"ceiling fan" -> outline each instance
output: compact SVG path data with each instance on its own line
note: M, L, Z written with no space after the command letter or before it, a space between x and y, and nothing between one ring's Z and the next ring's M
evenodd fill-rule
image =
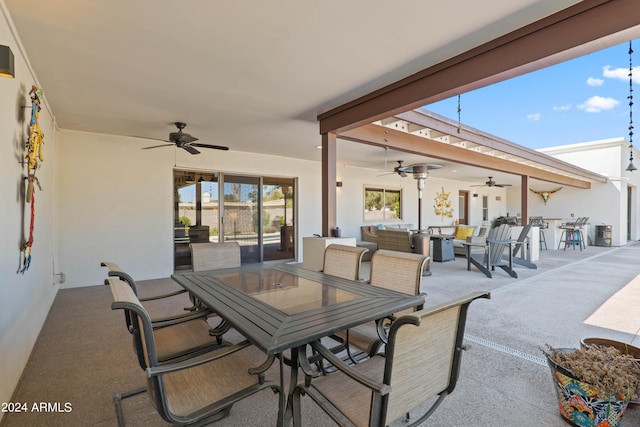
M419 163L406 166L403 166L403 160L397 160L398 165L394 168L393 172L396 173L402 177L406 177L408 173L409 174L413 174L416 179L422 176L426 178L426 174L428 174L428 171L441 168L441 165L423 163Z
M145 147L142 149L151 149L161 147L174 145L187 151L192 154L198 154L201 152L193 147L197 147L221 150L229 150L229 148L225 146L221 146L199 143L194 142L199 140L189 134L183 132L183 130L186 126L186 123L182 122L175 122L176 127L178 128L178 132L170 132L168 140L162 140L169 143L155 146Z
M497 184L493 179L493 177L489 176L489 180L484 183L484 184L473 185L470 187L485 187L483 186L492 187L504 187L511 186L511 184Z

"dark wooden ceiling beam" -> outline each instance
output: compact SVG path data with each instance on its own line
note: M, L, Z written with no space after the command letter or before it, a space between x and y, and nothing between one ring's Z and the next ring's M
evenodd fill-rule
M526 175L532 178L559 184L585 189L591 188L591 181L584 179L579 179L544 170L492 156L457 146L451 145L377 125L370 124L340 133L339 138L351 141L380 147L384 147L438 159L446 160L487 169L510 173L521 176Z
M457 94L463 93L579 56L596 50L593 46L585 47L585 45L607 38L608 42L601 42L600 49L620 42L612 35L640 25L640 0L585 0L570 7L424 70L318 116L321 134L334 131L341 132L390 116L420 107Z

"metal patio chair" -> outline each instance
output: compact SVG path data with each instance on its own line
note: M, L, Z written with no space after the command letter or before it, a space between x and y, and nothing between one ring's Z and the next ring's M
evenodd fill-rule
M420 295L424 266L430 260L428 256L417 254L386 250L382 249L375 252L372 256L370 278L371 285L415 295ZM358 356L352 355L351 346L371 357L377 353L385 342L381 339L385 334L377 328L384 328L384 319L377 322L370 322L335 334L344 340L348 358L355 363ZM412 312L414 310L407 310L396 315Z
M351 280L359 280L359 274L362 261L364 254L368 252L368 248L349 246L336 244L332 244L327 246L324 253L323 272L327 274Z
M196 356L163 362L159 356L161 352L159 345L164 339L160 333L168 328L154 329L148 313L142 305L131 288L123 280L107 279L114 298L112 310L123 309L132 320L136 347L141 350L147 377L146 391L159 414L166 422L182 425L194 423L207 423L218 420L228 415L233 404L264 389L269 388L279 393L279 410L281 415L284 405L284 399L280 383L265 379L265 372L273 363L275 356L266 356L247 341L207 351ZM121 404L122 396L117 394L114 398L119 426L125 425ZM208 337L207 331L203 331L199 334ZM185 335L180 333L175 339Z
M402 417L409 419L410 412L438 395L424 415L406 425L415 426L423 423L449 394L453 392L459 375L467 310L471 302L479 298L489 298L489 292L475 292L464 297L400 317L391 326L384 356L378 355L356 365L348 365L318 342L311 343L312 347L339 370L327 376L320 376L306 360L306 350L300 349L299 354L302 367L305 373L305 381L298 384L294 390L292 401L294 427L301 425L301 395L308 395L340 426L384 426Z

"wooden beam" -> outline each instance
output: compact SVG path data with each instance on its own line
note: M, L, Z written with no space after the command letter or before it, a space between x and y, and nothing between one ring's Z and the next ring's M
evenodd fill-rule
M463 93L577 57L634 38L624 32L640 24L640 2L636 0L584 0L570 7L412 75L408 77L341 106L319 115L321 134L335 131L340 132Z
M360 143L399 150L420 155L493 170L520 175L527 175L535 179L586 189L591 188L591 181L575 178L517 163L453 145L445 144L440 142L377 125L370 124L340 133L339 138Z
M528 224L528 208L529 186L529 176L525 175L521 175L521 222L523 226Z
M322 134L322 235L325 237L331 237L331 230L335 229L337 222L336 178L337 177L336 168L337 155L336 146L336 133Z

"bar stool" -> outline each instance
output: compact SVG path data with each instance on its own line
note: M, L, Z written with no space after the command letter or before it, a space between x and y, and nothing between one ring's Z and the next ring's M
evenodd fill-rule
M564 242L564 250L566 250L566 247L571 244L573 240L573 236L572 234L575 227L576 222L566 222L557 227L562 230L562 233L559 242L558 251ZM574 248L575 250L575 245Z
M564 249L565 251L567 246L571 246L575 249L577 245L581 251L586 248L583 231L584 225L588 222L588 217L580 217L574 222L569 222L562 224L559 228L563 230L558 247L558 251L563 242L564 244Z
M545 235L543 230L548 228L549 223L544 221L543 220L542 216L533 216L529 218L529 223L533 226L539 227L539 235L540 249L543 250L542 246L544 243L544 249L548 251Z

